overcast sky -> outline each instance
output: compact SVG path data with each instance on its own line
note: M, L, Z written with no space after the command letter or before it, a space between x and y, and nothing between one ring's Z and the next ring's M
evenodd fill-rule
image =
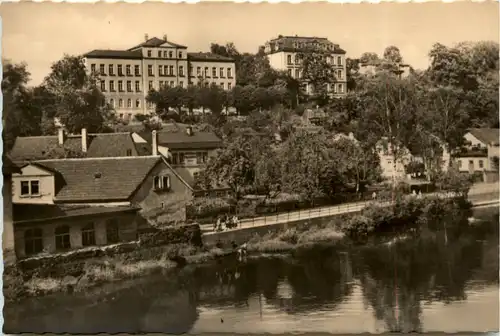
M188 51L208 51L211 42L224 43L232 40L240 52L255 52L259 46L280 34L328 37L347 51L348 57L358 57L362 52L371 51L381 54L386 46L395 45L400 48L405 61L417 68L425 68L428 63L427 54L433 43L438 42L448 45L461 41L499 40L499 11L497 2L477 3L470 2L405 4L399 3L367 4L248 4L218 3L190 4L168 4L158 3L136 4L77 4L44 2L40 3L3 3L0 7L0 14L2 18L2 56L15 62L26 62L32 75L32 84L39 84L48 72L51 64L61 58L64 53L79 54L95 49L125 49L143 41L145 34L161 37L166 33L171 41L188 46Z

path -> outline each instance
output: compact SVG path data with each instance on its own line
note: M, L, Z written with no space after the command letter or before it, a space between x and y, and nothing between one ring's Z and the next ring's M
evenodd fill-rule
M307 219L311 219L355 212L358 212L368 205L373 203L374 201L362 201L360 202L347 203L339 205L314 208L284 213L240 220L238 228L231 230L235 230L252 227L256 227L284 223ZM495 188L498 196L498 184L479 184L472 187L469 193L470 196L474 196L486 194L490 194L495 195ZM213 230L213 224L204 224L199 226L204 234L216 234ZM389 206L392 202L388 201L380 202L376 200L377 204ZM446 197L448 197L441 193L424 194L427 197L440 194ZM485 201L483 198L481 201Z

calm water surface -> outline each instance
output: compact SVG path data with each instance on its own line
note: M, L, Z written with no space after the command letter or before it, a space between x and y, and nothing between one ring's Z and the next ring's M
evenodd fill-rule
M189 268L119 284L112 293L103 287L102 294L95 293L84 296L59 295L24 301L4 308L5 332L58 332L81 333L114 332L139 332L192 333L211 332L258 333L315 332L348 333L398 331L443 331L447 332L468 331L481 332L499 330L498 254L498 230L469 231L450 235L446 246L442 237L369 248L317 249L295 257L250 259L246 261L226 260L197 268Z

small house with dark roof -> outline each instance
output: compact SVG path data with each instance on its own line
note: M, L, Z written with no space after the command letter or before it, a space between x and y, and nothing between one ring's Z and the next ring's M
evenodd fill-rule
M489 175L485 178L490 181L494 181L498 180L499 162L500 151L499 148L499 129L491 128L471 128L464 136L465 144L458 152L456 156L456 161L460 171L478 175Z
M206 131L200 132L196 131L190 126L174 129L162 130L158 131L135 133L133 137L137 144L148 144L154 148L158 148L158 152L166 158L174 169L182 168L183 174L189 174L189 179L184 175L185 180L193 180L200 171L203 170L210 157L215 154L216 150L222 147L222 141L215 133Z
M148 114L154 111L154 106L146 101L146 96L151 89L158 89L164 86L179 86L187 88L189 84L215 84L227 90L232 89L236 83L235 63L233 59L208 53L188 53L187 46L173 42L165 35L161 38L155 37L151 38L146 34L143 42L125 50L119 50L95 49L84 54L85 63L89 72L100 75L100 88L109 104L115 109L118 118L132 121L137 114Z
M14 205L14 233L16 244L16 254L20 258L46 252L50 253L135 240L141 226L146 225L146 219L149 225L171 224L185 220L185 205L191 200L191 188L168 163L162 156L88 158L47 160L34 161L21 167L21 172L12 176L12 197Z
M92 133L88 134L83 128L81 134L73 135L67 135L63 129L59 129L58 135L50 136L17 137L13 147L10 152L11 157L17 164L38 160L56 159L65 158L80 158L85 157L89 158L110 157L140 156L151 155L151 151L142 147L134 142L132 136L132 132L112 133Z

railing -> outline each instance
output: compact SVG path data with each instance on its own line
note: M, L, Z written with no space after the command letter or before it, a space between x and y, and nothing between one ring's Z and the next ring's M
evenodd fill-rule
M297 221L328 217L336 215L353 213L354 212L359 212L367 206L371 205L388 206L392 204L392 200L382 199L374 199L376 200L362 201L333 206L329 206L277 213L276 214L244 219L239 221L237 229L256 227L279 224L284 224ZM422 195L423 197L436 196L442 198L449 198L457 196L453 193L439 192L436 193L426 194ZM202 230L214 232L214 224L203 224L201 226ZM404 197L419 197L411 194Z

